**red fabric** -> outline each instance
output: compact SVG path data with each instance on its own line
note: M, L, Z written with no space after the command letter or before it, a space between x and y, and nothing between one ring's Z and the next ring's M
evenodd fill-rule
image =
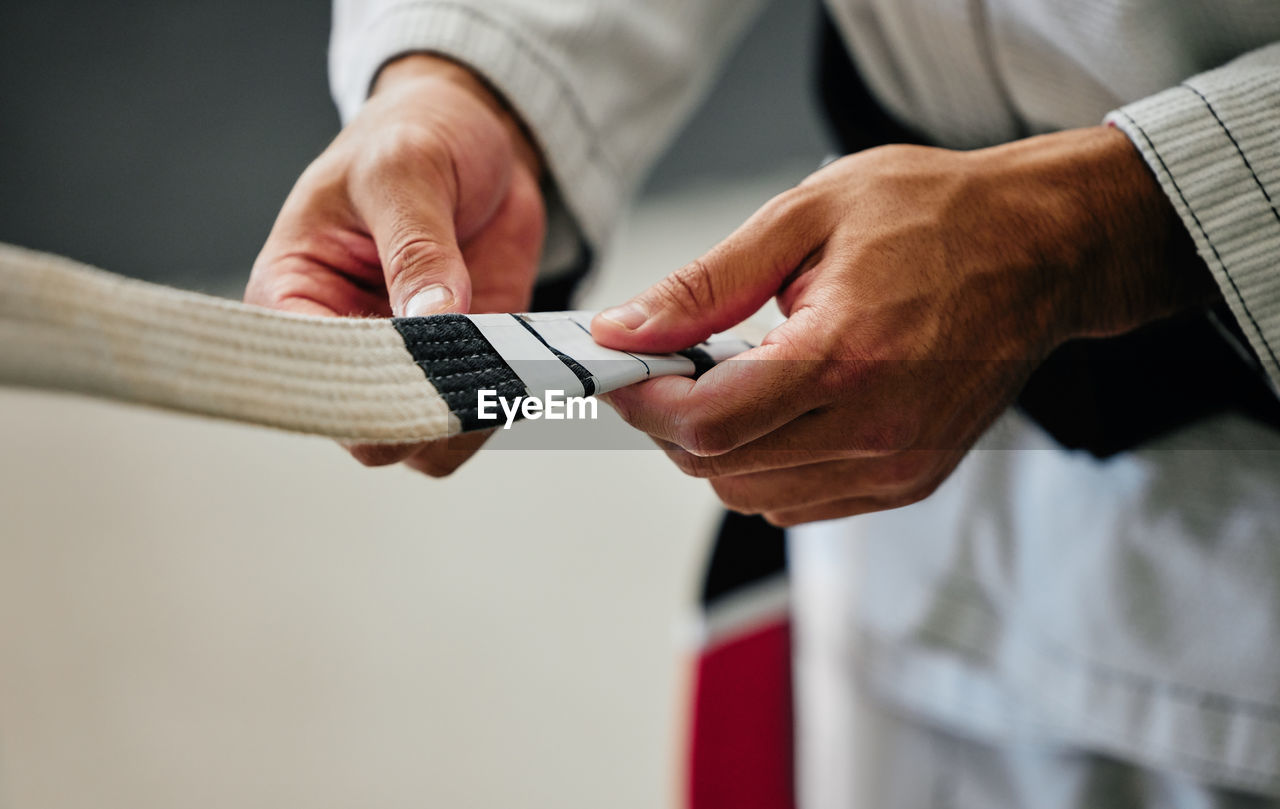
M688 809L794 809L790 625L784 619L719 642L703 650L696 667L687 799Z

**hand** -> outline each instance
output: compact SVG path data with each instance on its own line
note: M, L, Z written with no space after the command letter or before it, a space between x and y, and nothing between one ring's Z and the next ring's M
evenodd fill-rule
M478 78L461 66L436 57L415 54L393 62L381 71L371 96L354 119L301 176L286 201L252 271L245 295L246 302L302 313L332 316L417 316L441 312L520 312L528 307L545 228L545 210L538 183L541 167L537 152L510 111ZM486 436L472 435L426 444L349 446L353 455L369 466L403 461L431 475L447 475L474 453Z
M592 335L603 345L630 351L664 352L689 346L746 318L774 294L787 319L760 346L694 380L658 378L608 395L625 420L654 437L684 472L708 479L726 506L788 525L896 507L923 499L939 485L988 426L1013 400L1030 374L1055 346L1074 336L1114 334L1210 298L1215 287L1162 192L1125 136L1105 126L1050 135L971 153L905 146L883 147L837 161L770 202L720 245L626 304L596 317Z

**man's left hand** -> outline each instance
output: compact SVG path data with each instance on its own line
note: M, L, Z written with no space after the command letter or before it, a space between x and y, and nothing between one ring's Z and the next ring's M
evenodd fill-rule
M890 508L921 500L943 481L1053 348L1071 337L1112 335L1211 299L1216 290L1164 194L1127 138L1115 129L1097 127L1043 136L971 153L902 145L878 148L836 161L770 202L720 245L629 302L595 318L592 335L603 345L629 351L662 352L681 349L737 324L774 295L787 319L757 347L696 380L662 377L608 395L625 420L654 437L683 471L709 480L726 505L784 526Z

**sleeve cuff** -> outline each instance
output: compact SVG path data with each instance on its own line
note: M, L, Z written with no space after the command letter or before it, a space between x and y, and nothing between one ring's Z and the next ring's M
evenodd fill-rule
M349 121L362 105L380 68L391 59L410 52L435 52L469 66L502 93L536 137L555 187L548 191L548 232L543 257L543 277L551 277L569 270L582 254L584 241L589 254L599 255L619 214L625 194L625 184L596 129L557 58L522 32L517 22L490 11L454 3L422 2L398 4L334 42L330 57L332 88L343 122Z
M1210 268L1232 312L1271 381L1273 389L1280 389L1280 211L1274 201L1280 197L1280 158L1275 151L1274 136L1280 129L1280 75L1274 67L1255 68L1236 63L1116 110L1106 120L1127 134L1149 164L1194 240L1199 253Z

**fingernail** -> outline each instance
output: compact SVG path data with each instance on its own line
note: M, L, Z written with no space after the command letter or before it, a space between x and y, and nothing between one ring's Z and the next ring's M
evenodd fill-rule
M642 305L635 301L631 301L622 305L604 310L601 314L601 317L617 324L627 330L636 330L648 319L648 313Z
M437 313L447 308L453 303L454 297L450 289L440 284L434 284L424 288L412 296L405 307L405 317L421 317Z

